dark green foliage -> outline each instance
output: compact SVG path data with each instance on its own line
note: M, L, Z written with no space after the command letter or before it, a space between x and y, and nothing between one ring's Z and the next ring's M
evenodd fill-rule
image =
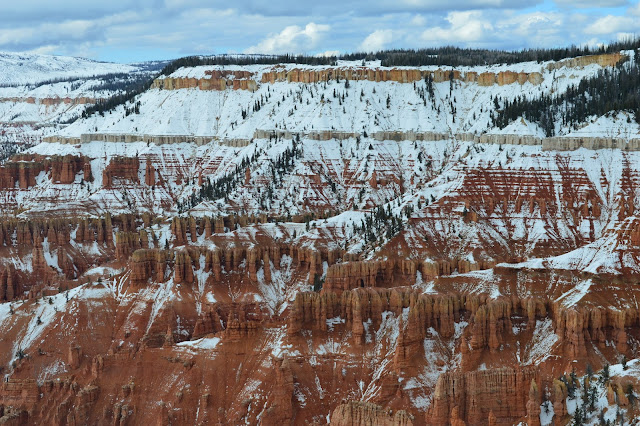
M102 115L118 106L134 100L135 97L149 89L156 75L152 76L147 76L143 79L136 79L130 80L128 85L123 89L121 93L99 102L85 109L82 114L83 118L89 117L95 113L99 113ZM133 112L139 113L140 104L139 103L132 105Z
M231 194L241 182L244 177L245 169L258 160L258 154L254 153L252 156L243 158L240 164L232 171L223 176L213 180L208 179L184 201L179 201L177 205L180 212L186 211L203 201L208 200L213 201L225 198L226 201L229 194ZM291 173L295 165L295 159L300 158L302 154L302 145L298 136L296 140L292 140L292 144L291 148L287 148L284 152L269 164L269 170L266 175L271 175L271 183L262 194L260 201L262 208L267 198L273 200L273 186L282 185L284 176Z
M584 122L593 115L600 116L613 111L628 111L634 113L636 121L640 122L640 66L637 62L622 64L613 69L605 68L592 77L581 81L578 85L569 87L566 92L559 96L555 96L544 94L536 98L529 100L519 97L512 102L506 101L500 110L497 100L496 112L493 122L494 126L504 128L511 122L521 117L539 125L548 137L555 134L554 124L557 120L561 122L563 126L576 126Z
M369 243L376 242L379 238L383 237L388 240L390 240L404 229L404 224L402 218L402 212L409 218L413 212L413 207L410 205L406 206L400 214L396 215L392 212L390 203L387 207L381 206L376 207L375 210L366 216L365 220L362 221L360 226L354 225L354 232L363 236L365 243Z
M318 56L296 55L284 54L286 55L227 55L205 56L191 56L178 59L165 66L161 73L163 75L169 75L181 67L191 67L207 65L252 65L256 64L267 65L273 65L283 63L288 63L312 65L334 65L336 62L336 56Z
M609 365L607 364L605 364L601 373L599 379L601 383L608 383L608 382L610 378Z
M317 292L321 290L323 286L324 282L324 281L321 276L321 275L316 273L315 275L314 273L314 282L313 287L314 285L314 291Z
M510 64L529 61L535 61L539 62L552 60L556 61L577 56L615 52L622 50L631 50L640 47L640 39L630 39L595 48L571 46L566 48L548 49L529 49L518 51L490 50L486 49L467 49L451 46L436 48L387 50L374 53L367 53L361 52L342 55L339 59L352 60L381 60L382 66L421 66L426 65L449 66L470 66L500 64Z

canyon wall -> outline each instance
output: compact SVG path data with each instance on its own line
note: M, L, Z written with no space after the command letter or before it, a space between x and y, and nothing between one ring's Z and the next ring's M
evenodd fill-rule
M621 149L629 151L640 151L640 138L601 137L593 136L578 137L574 136L563 136L544 138L531 135L505 134L484 134L479 136L471 133L463 133L451 134L435 132L393 131L377 131L368 136L377 141L391 140L396 141L439 141L453 139L460 141L493 144L542 146L542 150L549 151L555 150L562 151L576 150L580 148L593 149ZM332 139L341 140L352 138L363 138L365 135L355 132L347 132L331 130L323 131L299 132L283 130L274 130L256 129L252 139L232 138L223 139L213 136L128 134L102 133L83 134L79 137L55 136L44 137L42 142L70 144L87 143L92 141L111 142L140 142L153 143L157 145L180 143L194 143L200 146L214 141L222 145L233 147L245 147L251 144L253 139L267 139L271 138L292 139L299 136L306 139L323 141Z
M434 82L446 82L452 80L463 81L469 83L476 83L482 86L490 86L495 84L504 85L517 83L522 85L527 82L538 86L542 81L542 74L538 72L527 73L523 72L504 71L496 73L487 72L483 73L471 72L464 72L452 69L438 69L434 71L419 69L391 69L367 68L363 67L351 68L345 68L307 69L280 70L276 69L262 73L261 83L287 82L292 83L316 83L335 79L342 80L383 82L411 83L431 77Z
M247 71L209 70L204 72L209 77L201 78L179 77L167 77L155 79L151 87L152 88L163 90L177 90L182 89L197 88L201 90L224 90L228 89L237 90L246 90L255 91L257 88L257 82L253 79L254 73Z
M36 177L42 172L50 173L51 180L55 183L68 184L74 183L77 175L82 172L82 178L86 181L92 180L90 161L85 157L68 155L62 156L57 155L45 157L45 156L29 154L21 154L13 157L10 160L0 167L0 189L13 189L17 184L20 189L27 189L36 185Z
M629 60L628 56L619 52L611 53L595 55L590 55L573 58L570 58L547 64L547 70L554 70L564 68L582 68L589 65L596 64L602 67L612 67L617 65L624 61Z
M387 410L373 403L356 401L352 401L340 405L333 411L330 421L330 426L413 426L413 419L406 411L402 410L397 411Z
M538 86L544 79L540 72L518 72L514 71L486 72L481 73L451 69L440 69L434 70L395 68L390 69L357 67L336 67L317 69L287 69L277 66L261 74L260 83L272 84L278 82L301 83L316 83L337 79L359 81L411 83L430 77L435 82L444 82L452 80L474 83L484 86L532 83ZM254 73L248 71L208 70L205 78L185 77L164 77L155 80L151 87L163 90L175 90L189 88L198 88L202 90L256 90L259 84ZM573 58L546 65L548 70L559 69L564 67L579 68L592 64L597 64L602 67L614 66L627 57L619 53Z
M530 411L534 411L533 407L529 411L529 391L538 376L536 369L532 367L520 367L512 368L506 367L501 369L466 372L446 372L439 376L436 386L433 401L425 417L426 425L443 426L454 424L470 424L477 425L489 423L490 417L495 422L511 424L514 420L525 419ZM534 421L528 425L535 425L535 416L531 416ZM540 401L535 401L539 410Z
M43 98L27 97L5 97L0 99L0 103L22 103L35 104L49 106L58 105L62 104L72 106L78 105L95 104L106 99L87 97L78 97L74 98L66 97L62 98L58 97L47 97Z

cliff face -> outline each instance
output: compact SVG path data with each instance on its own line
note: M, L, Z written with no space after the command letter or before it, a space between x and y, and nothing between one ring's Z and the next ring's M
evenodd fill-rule
M90 97L80 96L82 97L46 97L42 98L28 97L0 97L0 103L17 103L38 104L47 106L60 105L62 104L70 106L90 104L95 104L100 101L104 101L104 99L98 99Z
M163 90L173 90L195 88L202 90L224 90L228 89L237 90L247 90L252 91L256 90L257 86L253 73L248 71L211 70L207 70L205 78L179 78L167 77L154 80L151 87Z
M351 401L337 407L333 412L331 416L330 425L335 426L363 426L367 425L384 426L413 426L412 417L402 410L395 412L389 410L385 410L381 407L372 403Z
M596 64L602 67L612 67L628 59L628 56L619 52L614 53L595 55L590 55L567 59L551 63L547 65L548 70L559 69L564 67L571 68L581 68L589 65Z
M529 399L529 390L537 375L535 369L527 368L501 368L503 369L461 373L445 373L439 377L436 387L433 402L425 418L427 425L447 425L452 424L456 421L462 421L468 424L486 424L491 416L498 422L510 421L526 418Z
M542 74L538 72L531 73L506 71L497 73L479 73L472 72L462 73L456 70L444 70L428 71L416 69L393 69L389 70L360 68L331 68L319 70L298 69L288 70L273 70L262 73L260 84L271 84L284 81L291 83L313 83L324 82L335 79L359 81L411 83L422 80L429 76L435 82L446 82L452 80L476 83L482 86L517 84L521 85L528 82L538 86L542 81ZM252 73L244 71L216 71L207 71L211 75L203 78L187 77L166 77L153 81L152 88L163 90L173 90L197 88L201 90L244 90L255 91L259 84Z
M138 171L140 166L138 157L130 158L132 157L114 157L104 170L102 176L102 185L106 188L111 188L116 181L123 182L139 183L139 175Z
M513 84L517 83L522 84L529 82L536 85L542 83L542 75L536 72L532 73L519 73L508 71L497 73L481 73L471 72L463 73L457 70L447 70L439 69L435 71L429 71L417 69L370 69L363 67L359 68L334 68L319 70L309 70L295 69L287 71L283 70L275 70L263 73L261 83L272 83L283 81L294 83L316 83L335 79L344 80L363 80L375 82L387 82L412 83L429 77L436 83L453 80L474 83L484 86Z

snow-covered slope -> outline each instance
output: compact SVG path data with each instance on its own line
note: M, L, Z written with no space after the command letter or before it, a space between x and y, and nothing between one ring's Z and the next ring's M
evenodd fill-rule
M34 84L50 80L89 77L113 73L127 73L135 71L140 67L129 65L94 61L82 58L24 53L16 53L0 52L0 86L11 85L23 85Z
M505 72L524 73L540 73L542 80L540 84L524 83L482 85L477 83L458 80L435 83L433 98L427 93L427 81L421 80L409 83L356 80L347 83L335 79L316 83L291 83L287 82L261 83L262 74L273 71L273 66L205 66L178 69L169 78L203 78L210 73L242 71L250 72L258 83L257 90L234 90L212 91L195 88L174 90L150 89L135 100L141 103L140 114L126 117L124 105L102 117L96 116L73 123L60 133L67 136L78 136L98 129L102 132L146 134L179 134L213 136L224 138L251 138L256 129L286 129L292 131L337 130L351 132L369 133L381 130L404 131L431 131L448 134L461 133L484 133L493 130L491 120L496 98L504 102L520 97L531 98L544 93L561 93L584 78L595 75L601 68L597 63L575 68L549 69L548 63L539 64L534 62L510 65L467 67L458 70L462 75ZM276 69L281 72L294 69L307 70L326 70L330 68L299 65L283 65ZM420 67L420 71L437 71L437 67ZM538 134L539 130L529 128L526 134ZM521 125L509 129L519 133ZM627 133L637 133L637 129L630 127ZM570 129L559 129L561 135Z

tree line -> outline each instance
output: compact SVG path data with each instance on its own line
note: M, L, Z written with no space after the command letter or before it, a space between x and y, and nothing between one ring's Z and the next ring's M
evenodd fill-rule
M217 65L221 66L228 65L272 65L286 63L312 65L336 65L336 56L317 56L301 55L285 54L283 55L226 55L204 56L190 56L181 58L173 61L164 67L160 74L167 76L171 74L180 68L185 67L206 66Z
M397 49L366 53L360 52L342 55L338 59L349 60L380 60L382 66L424 66L428 65L443 66L472 66L502 64L510 64L533 61L539 62L548 61L555 61L580 56L617 52L623 50L634 50L640 48L640 38L631 38L595 47L573 45L568 47L548 49L538 48L513 51L504 50L474 49L449 46L434 48L410 49Z
M493 116L493 125L498 127L503 128L513 121L521 117L539 125L548 137L556 135L556 124L575 127L583 123L591 116L601 116L614 111L627 111L631 113L628 120L633 116L636 122L640 123L640 65L635 61L631 61L613 68L604 68L592 77L582 80L576 85L570 86L565 93L555 96L548 94L542 94L529 100L524 97L518 97L513 101L494 99L495 112Z

